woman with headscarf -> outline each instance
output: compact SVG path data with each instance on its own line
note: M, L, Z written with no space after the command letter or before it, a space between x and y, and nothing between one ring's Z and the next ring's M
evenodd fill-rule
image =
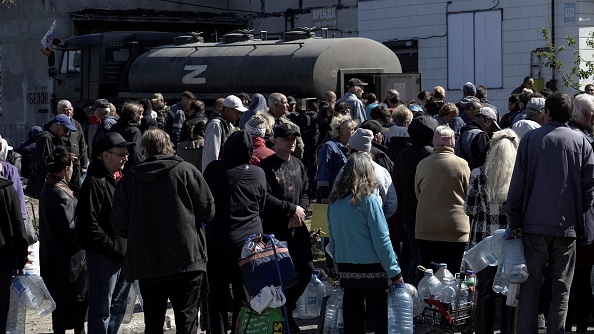
M472 247L497 230L506 228L508 215L505 210L508 191L515 162L518 145L520 140L512 129L504 129L496 132L490 142L490 149L487 154L484 166L479 167L472 170L466 200L464 207L465 211L470 218L471 229L470 236L470 247ZM477 333L493 333L495 316L495 298L497 294L492 289L494 278L498 267L489 266L476 274L478 283L477 288ZM513 327L513 308L508 307L502 301L501 317L501 333L512 333Z
M74 224L75 208L77 204L77 200L68 185L73 172L73 159L71 153L63 146L56 146L51 155L45 158L48 171L48 175L39 197L40 231L39 239L44 241L40 243L40 265L41 275L56 304L56 308L52 315L52 324L54 333L64 333L68 329L74 329L74 333L85 333L84 325L86 312L88 304L87 297L87 271L85 263L85 253L75 238Z
M329 197L330 203L328 210L328 226L330 233L329 249L334 261L334 266L340 278L340 283L344 290L343 313L345 333L364 333L366 314L371 310L375 319L374 328L376 333L387 333L387 296L388 278L395 282L402 282L401 271L390 238L388 227L379 197L374 193L378 185L371 160L366 153L353 153L349 158Z
M262 233L262 223L259 215L263 209L267 191L266 179L263 169L250 164L253 148L251 135L247 131L240 130L232 134L226 141L222 160L215 160L207 166L204 172L204 177L211 190L215 203L215 214L212 220L206 224L206 237L208 257L207 269L209 288L209 314L212 333L222 334L228 332L227 303L229 296L229 283L233 286L233 313L232 326L235 326L241 306L248 302L247 293L244 289L242 275L238 262L245 239L253 234ZM233 327L230 332L235 332Z
M449 269L455 272L459 270L470 230L469 219L465 212L463 207L466 196L470 174L470 170L466 161L454 154L455 140L454 131L446 125L441 125L436 128L433 139L434 151L430 155L418 163L415 176L415 191L418 201L416 215L415 237L419 242L420 255L426 268L431 268L431 262L446 263Z
M249 106L248 110L243 113L242 114L239 121L239 125L240 129L244 129L245 125L251 117L260 111L267 111L267 102L262 94L257 93L252 96L252 100Z

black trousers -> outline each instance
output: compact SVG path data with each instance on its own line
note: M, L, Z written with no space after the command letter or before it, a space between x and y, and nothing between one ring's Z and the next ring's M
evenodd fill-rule
M193 271L189 272L169 275L160 277L139 280L140 290L143 298L143 302L145 319L145 333L150 334L157 333L162 334L165 315L167 308L167 300L169 299L173 307L177 333L196 333L198 330L198 305L200 297L200 288L205 275L204 271Z
M4 273L0 273L0 333L5 333L6 331L7 318L10 300L10 287L12 275Z
M456 273L460 271L463 254L466 243L464 242L446 242L438 241L418 240L419 244L420 255L423 262L423 266L428 269L435 267L430 262L439 263L446 263L449 271L453 273Z
M383 334L387 333L388 324L387 317L387 295L386 288L369 288L365 289L353 288L344 288L343 310L344 330L344 334L361 334L365 333L366 314L369 309L373 310L374 316L374 330L376 334Z
M208 301L208 309L211 333L216 334L226 334L229 329L234 334L236 323L241 307L248 303L247 292L245 289L241 271L238 262L237 258L217 258L209 256L209 260L207 266L207 273L209 286ZM228 323L228 302L230 294L229 286L231 283L233 294L233 308L232 325L230 329Z
M309 261L311 262L300 264L302 263L294 263L297 274L297 278L298 282L293 286L285 289L286 303L287 311L290 317L292 311L295 310L297 301L304 291L311 280L311 277L314 269L313 262Z
M499 295L493 291L492 286L498 267L494 266L489 266L481 271L476 273L477 280L478 280L476 300L477 304L476 321L476 333L479 334L494 333L494 326L496 311L496 299ZM509 334L513 333L513 327L515 308L509 307L505 304L505 297L503 297L501 303L501 334Z
M576 333L585 333L587 329L591 310L592 298L590 278L592 266L585 267L575 268L574 275L570 291L568 310L565 326L565 332L571 332L573 319L576 318L577 322Z

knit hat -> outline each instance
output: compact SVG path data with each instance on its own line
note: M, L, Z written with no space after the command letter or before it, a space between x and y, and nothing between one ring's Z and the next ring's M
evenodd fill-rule
M437 131L435 131L433 138L433 145L436 146L444 146L451 147L451 148L455 147L455 134L452 130L451 135L452 136L443 136Z
M359 128L353 133L348 142L348 146L354 150L366 152L370 152L372 144L371 143L374 137L372 131L367 129L363 129Z
M245 130L253 137L264 137L266 133L266 128L267 126L266 121L262 116L258 115L253 115L248 121L245 125Z

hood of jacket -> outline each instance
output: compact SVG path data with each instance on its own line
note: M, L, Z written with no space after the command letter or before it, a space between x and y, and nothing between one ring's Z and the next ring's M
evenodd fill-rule
M230 167L238 166L244 164L250 164L253 152L253 144L251 135L247 131L241 130L235 132L229 136L225 143L223 155L223 160L228 163Z
M414 118L411 122L408 128L408 132L410 137L410 142L416 144L427 144L432 145L433 140L434 132L438 125L437 121L434 117L426 115Z
M150 182L158 178L169 171L175 167L180 163L184 161L183 159L177 156L169 155L157 155L149 158L134 167L130 172L132 174L142 182Z
M477 129L484 131L484 129L482 125L474 120L473 120L469 123L468 123L461 128L460 133L461 134L470 130Z
M252 115L259 111L265 111L267 107L267 104L266 100L262 94L257 93L252 96L252 101L249 106L248 111L252 113Z
M0 189L7 187L12 186L13 182L10 180L1 176L0 177Z

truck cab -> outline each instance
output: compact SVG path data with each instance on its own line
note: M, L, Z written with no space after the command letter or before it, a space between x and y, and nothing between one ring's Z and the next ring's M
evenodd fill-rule
M128 80L129 69L133 61L141 54L153 47L174 43L174 38L183 35L187 35L191 33L151 32L135 32L123 31L100 33L74 37L65 41L63 45L57 47L57 61L53 77L56 83L54 91L55 99L67 99L71 101L75 109L81 109L93 103L98 98L115 98L123 92L129 91Z

